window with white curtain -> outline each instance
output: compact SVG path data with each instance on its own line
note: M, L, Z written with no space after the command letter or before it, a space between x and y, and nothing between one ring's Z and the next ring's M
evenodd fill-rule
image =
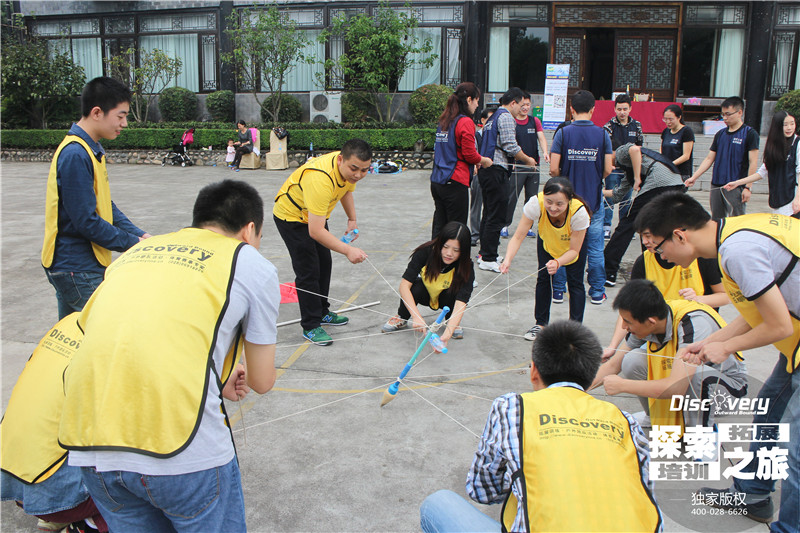
M712 69L712 96L724 98L735 95L740 95L741 91L742 76L744 65L744 59L745 29L722 29L718 31L713 54L714 62Z
M297 62L287 74L282 90L291 92L316 90L318 86L318 77L322 75L324 69L322 63L325 59L325 44L318 41L322 30L305 30L304 32L306 39L311 42L304 47L303 52L304 56L312 59L312 63L301 62Z
M400 80L398 88L401 91L413 91L422 86L428 84L438 84L441 80L441 62L442 56L441 35L442 31L441 28L427 27L417 27L412 30L412 34L416 42L416 47L421 46L426 40L430 40L432 45L432 52L437 56L430 68L420 63L416 63L411 65ZM407 59L411 61L421 61L430 55L426 53L414 53L408 55Z
M509 87L509 64L510 42L510 27L490 27L489 48L489 77L488 92L505 92Z
M144 52L151 52L155 49L159 49L171 57L181 58L182 63L182 69L177 79L171 82L169 86L177 86L186 88L194 92L199 92L198 34L171 34L169 35L140 36L140 54Z
M77 64L84 68L85 78L87 82L99 76L103 76L103 69L101 45L100 38L83 38L79 39L70 39L48 40L48 50L52 56L56 52L70 57Z

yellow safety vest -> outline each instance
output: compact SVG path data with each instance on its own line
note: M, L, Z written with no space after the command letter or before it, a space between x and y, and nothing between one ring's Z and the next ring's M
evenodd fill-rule
M187 228L177 232L153 237L137 244L122 255L108 268L104 282L93 295L80 315L79 323L87 335L64 376L66 397L58 441L69 450L105 450L138 452L155 457L171 457L185 449L194 437L200 422L207 396L209 376L212 372L221 391L241 353L243 339L240 334L230 347L220 373L214 366L213 356L217 341L217 332L229 301L231 284L237 256L244 243L206 229Z
M583 203L574 198L569 203L566 219L563 225L559 227L553 225L544 206L544 193L540 192L537 196L540 208L540 215L538 223L538 233L543 242L544 249L552 257L556 259L565 253L570 249L570 241L572 233L571 224L571 220L574 214L580 209L585 207ZM567 264L571 264L577 261L578 256Z
M333 152L323 156L315 158L306 163L293 172L282 185L275 198L275 203L273 207L273 215L284 221L307 223L309 214L306 195L314 194L313 190L306 184L310 181L321 180L331 183L333 192L325 197L327 212L325 216L329 218L336 205L345 194L355 189L355 184L351 184L344 180L339 171L336 161L340 152Z
M523 489L522 502L510 491L502 511L503 531L511 531L519 506L525 510L526 531L572 531L577 532L600 531L657 531L661 521L654 497L642 482L639 460L628 421L619 409L611 403L599 400L576 388L565 386L544 389L520 395L521 423L521 469L512 473L512 479L520 478ZM596 484L602 482L602 490L598 491Z
M692 288L699 295L703 295L705 291L704 285L701 273L696 259L690 264L688 268L683 268L679 265L675 265L673 268L665 269L659 264L655 255L648 250L644 250L643 255L646 279L653 281L656 286L667 301L681 299L680 290L686 288Z
M671 340L660 347L654 342L647 342L648 366L648 380L666 379L671 374L679 340L678 335L678 329L681 321L687 313L701 311L706 313L722 328L727 324L722 317L712 308L705 304L693 301L684 300L679 298L667 301L672 317L672 333ZM655 425L679 425L683 430L684 422L682 411L670 411L671 399L664 399L648 398L651 422ZM738 351L735 355L738 359L744 360Z
M45 214L45 233L41 257L42 265L48 269L52 264L55 250L55 246L58 230L58 215L59 193L57 179L57 161L62 150L71 143L76 142L85 148L89 155L93 165L94 177L93 189L97 200L96 209L97 215L110 224L113 224L113 215L110 190L105 155L98 161L89 145L81 138L75 135L67 135L57 149L52 160L47 183ZM105 268L111 264L111 251L93 242L91 242L92 248L99 263Z
M769 237L789 251L794 256L774 284L780 286L790 274L800 258L800 220L782 215L762 213L721 219L718 226L717 248L730 236L739 231L751 231ZM737 283L721 268L723 285L733 304L749 325L753 328L764 322L753 300L749 301L742 293ZM793 333L789 336L772 344L788 359L786 372L791 373L800 365L800 355L797 351L800 347L800 317L791 314ZM722 266L721 255L719 261Z
M425 276L427 270L424 265L420 272L420 274L423 284L427 290L429 295L430 308L438 311L439 307L438 299L441 293L446 290L451 286L455 269L455 267L446 273L441 273L431 281L427 280Z
M58 322L37 345L15 385L0 427L2 470L27 484L39 483L46 480L58 470L64 462L67 452L59 446L57 438L64 397L62 379L63 373L81 342L84 334L77 325L78 313L72 313Z

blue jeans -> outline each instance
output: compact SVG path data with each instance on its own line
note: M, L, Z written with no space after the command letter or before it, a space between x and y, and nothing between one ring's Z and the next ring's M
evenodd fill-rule
M420 519L421 529L426 533L474 533L491 532L495 533L501 531L501 524L478 510L465 499L452 491L446 490L441 490L432 494L425 499L420 508Z
M614 169L605 181L605 189L610 189L612 190L618 186L625 177L624 171ZM604 224L605 228L612 226L614 206L608 203L605 198L602 203L605 207ZM619 212L619 219L621 220L628 212L630 208L630 201L632 194L632 188L626 195L620 203Z
M55 272L45 269L46 276L51 284L55 288L58 305L59 321L73 312L81 311L99 285L103 282L104 274L89 272Z
M590 226L587 230L584 243L588 267L587 272L587 281L589 285L588 295L592 298L600 298L605 292L605 287L604 238L603 231L604 213L602 209L592 214ZM560 267L553 277L553 289L564 292L566 288L566 273L564 267Z
M781 500L778 520L771 523L770 528L772 532L786 533L799 531L800 517L800 368L792 374L786 372L787 358L781 355L771 375L765 382L757 398L770 398L767 414L754 416L753 423L777 423L781 422L790 424L788 471L788 478L781 481ZM749 480L734 479L734 488L735 492L743 492L747 494L745 503L753 503L767 498L775 487L775 480L756 478ZM741 472L756 472L758 462L755 454L762 445L757 442L752 442L749 450L754 453L754 458ZM764 447L772 447L775 443L766 443Z
M83 480L111 531L193 532L204 531L246 532L245 516L240 474L237 462L235 458L224 466L187 474L155 476L123 471L98 472L93 467L82 467Z

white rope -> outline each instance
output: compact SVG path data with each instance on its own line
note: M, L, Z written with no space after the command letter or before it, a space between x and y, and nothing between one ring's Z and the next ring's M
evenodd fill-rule
M477 438L480 439L480 435L477 434L443 410L428 400L417 391L410 387L406 386L407 389L411 391L418 396L427 403L436 409L449 418L458 425L464 429ZM404 380L400 380L401 383L405 385Z
M465 393L440 386L439 382L428 383L412 380L406 378L405 381L430 388L434 388L437 390L441 390L460 395L479 399L487 401L491 403L495 400L493 399L487 398L475 395L476 394Z

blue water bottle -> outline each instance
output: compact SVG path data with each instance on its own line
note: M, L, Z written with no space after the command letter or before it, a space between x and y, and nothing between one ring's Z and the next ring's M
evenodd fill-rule
M359 233L359 229L354 229L341 237L340 240L345 243L348 244L354 240L356 235Z

